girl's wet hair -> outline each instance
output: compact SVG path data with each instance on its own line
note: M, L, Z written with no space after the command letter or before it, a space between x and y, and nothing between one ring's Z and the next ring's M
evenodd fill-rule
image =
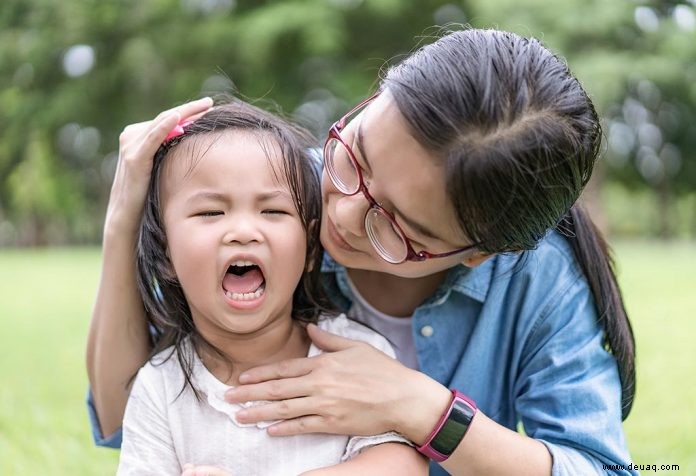
M635 391L634 338L617 283L607 244L584 211L575 203L589 179L600 149L601 129L593 104L564 61L549 51L537 40L524 38L509 32L470 29L451 33L420 49L386 73L381 87L390 92L416 139L440 159L445 172L447 193L454 206L462 232L484 252L494 253L530 250L553 228L560 230L571 244L593 292L601 324L605 330L606 346L614 355L618 363L622 387L622 409L624 419L630 411Z
M254 135L269 156L269 166L273 166L270 154L279 151L282 155L282 170L273 170L277 179L287 184L307 237L306 268L294 292L292 317L303 322L316 322L321 313L330 313L333 309L321 283L320 266L324 252L319 239L321 212L321 196L319 172L315 157L316 140L304 129L247 103L228 99L225 104L217 106L186 127L184 134L162 145L155 154L150 184L145 204L137 248L137 282L150 324L157 334L151 357L172 346L177 355L186 380L183 390L187 384L200 397L191 380L194 358L193 351L205 348L224 358L221 352L203 339L194 326L190 310L167 253L167 238L163 224L160 192L163 169L169 158L176 154L175 160L184 160L184 155L191 156L190 168L194 168L216 136L231 132L241 132ZM189 338L194 348L185 344Z

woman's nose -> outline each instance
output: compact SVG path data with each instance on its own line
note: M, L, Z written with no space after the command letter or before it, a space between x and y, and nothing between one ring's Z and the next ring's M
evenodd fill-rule
M365 216L370 206L368 201L361 192L351 196L341 195L335 203L335 225L340 229L359 237L366 236L364 225Z

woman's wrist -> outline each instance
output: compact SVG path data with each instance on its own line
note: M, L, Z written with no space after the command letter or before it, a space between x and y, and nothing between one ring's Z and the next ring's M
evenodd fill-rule
M104 221L103 236L105 242L114 240L123 241L125 237L132 241L136 241L138 235L142 216L142 212L132 213L127 213L112 211L108 211Z
M451 390L424 374L416 371L417 376L409 387L413 389L417 389L417 393L407 398L401 408L394 409L399 413L395 417L395 430L419 446L423 444L431 433L444 413L450 405L452 397Z

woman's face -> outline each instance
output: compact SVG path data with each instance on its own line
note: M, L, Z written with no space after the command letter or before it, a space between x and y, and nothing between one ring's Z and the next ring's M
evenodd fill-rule
M421 146L409 132L408 126L389 92L385 91L346 126L340 135L352 149L362 170L365 183L370 193L379 204L394 214L396 220L417 252L424 250L433 253L447 252L470 244L459 229L453 206L446 195L444 169L437 158ZM404 277L419 277L433 274L453 266L461 261L466 254L415 262L408 261L400 264L391 264L382 259L374 249L366 233L364 222L369 203L361 192L347 197L333 185L325 169L322 176L323 213L321 231L322 244L334 259L346 267L384 272Z

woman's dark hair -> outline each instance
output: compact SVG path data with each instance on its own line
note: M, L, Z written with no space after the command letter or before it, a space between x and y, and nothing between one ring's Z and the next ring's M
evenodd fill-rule
M524 38L509 32L471 29L449 33L432 44L423 47L387 72L381 86L390 92L416 139L442 159L445 170L447 193L454 205L462 232L484 252L499 253L534 249L549 230L556 228L566 236L593 292L600 321L605 332L605 344L617 360L622 388L622 417L626 418L631 408L635 391L634 338L616 279L608 246L586 213L575 203L589 179L600 149L601 129L593 104L564 61L549 51L537 40Z
M194 358L193 352L206 348L224 359L224 355L197 332L186 300L167 253L167 236L163 226L160 191L162 170L168 158L178 149L176 160L183 159L182 152L197 154L190 166L194 167L217 136L232 132L242 132L255 135L271 160L271 150L279 150L283 158L283 170L273 170L277 178L286 181L307 236L306 267L294 292L292 317L303 322L316 322L321 312L332 312L332 306L320 281L320 267L323 251L319 238L321 211L321 197L319 172L313 152L316 148L316 140L305 130L254 106L237 100L229 100L224 104L217 106L185 128L185 133L163 144L156 152L137 245L137 282L144 304L149 323L154 327L157 337L151 358L173 345L172 353L163 360L169 359L175 350L185 377L184 389L188 384L199 399L199 394L191 381ZM199 152L194 152L198 144L203 149ZM193 346L185 344L188 338ZM200 145L199 140L207 141Z

